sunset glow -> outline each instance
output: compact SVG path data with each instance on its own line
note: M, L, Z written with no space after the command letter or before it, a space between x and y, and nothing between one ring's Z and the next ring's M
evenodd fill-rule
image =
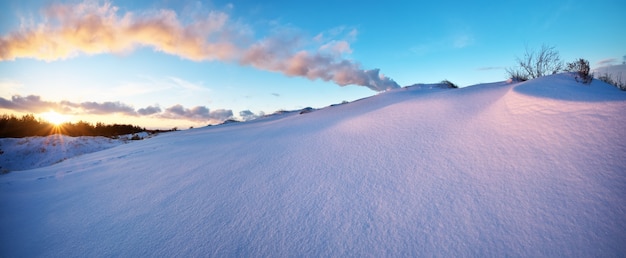
M297 110L307 107L320 108L345 101L352 101L404 86L448 80L462 87L480 83L507 80L506 68L514 66L516 57L523 55L525 48L536 48L544 44L555 47L565 63L583 57L595 68L619 64L625 54L626 34L622 33L624 3L613 0L602 0L593 4L582 1L492 1L479 5L465 1L400 1L385 5L375 1L316 1L305 4L295 1L195 1L47 0L43 1L0 1L0 114L38 114L52 109L72 114L72 119L95 123L131 123L152 129L200 127L232 119L243 121L262 117L280 110ZM63 120L62 116L50 115L56 124ZM581 32L589 32L595 36L582 36Z
M66 122L68 122L68 117L65 115L63 115L51 110L51 111L44 113L41 114L42 119L43 119L51 123L56 126L58 126Z

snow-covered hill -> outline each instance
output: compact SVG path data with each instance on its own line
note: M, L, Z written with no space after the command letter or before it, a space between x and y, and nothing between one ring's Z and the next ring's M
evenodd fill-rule
M599 81L586 85L576 83L570 75L562 74L515 84L502 82L455 89L402 88L351 103L329 107L308 113L291 112L243 123L236 123L177 132L73 158L52 166L0 176L0 257L61 256L124 256L128 257L199 256L350 256L395 257L399 256L488 257L518 256L535 257L617 257L626 255L626 117L626 93Z
M141 139L151 136L146 132L132 135L125 135L115 138L83 136L79 137L72 137L58 134L42 137L8 138L0 138L0 173L30 169L48 166L79 155L99 151L120 145L129 142L132 137L135 136Z

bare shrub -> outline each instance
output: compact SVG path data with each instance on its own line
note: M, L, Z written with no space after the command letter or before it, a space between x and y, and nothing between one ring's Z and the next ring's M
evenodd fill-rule
M580 81L584 84L590 84L593 78L593 74L591 73L590 75L590 70L589 61L582 58L579 58L579 59L573 62L567 64L567 66L566 70L569 72L576 72L576 81Z
M529 80L529 78L527 74L518 69L507 68L506 70L508 74L509 78L510 78L514 81L519 82L521 82Z
M511 79L516 79L523 80L538 78L546 75L555 74L563 70L563 63L557 50L553 46L543 45L538 51L527 48L523 58L516 58L517 67L511 68L507 68L506 70Z
M446 79L446 80L441 81L440 83L444 85L448 88L458 88L458 85L457 85L450 81Z
M621 73L618 75L616 79L615 79L610 75L607 73L605 73L605 74L598 77L598 79L604 82L614 86L623 91L626 91L626 81L623 81L621 77Z

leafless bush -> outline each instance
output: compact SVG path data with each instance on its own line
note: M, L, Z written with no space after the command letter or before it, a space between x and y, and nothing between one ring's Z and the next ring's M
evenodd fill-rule
M593 73L590 74L590 70L589 61L582 58L579 58L579 59L573 62L567 64L567 66L566 70L569 72L577 72L576 81L580 79L583 84L590 84L593 78Z
M516 58L517 67L511 68L507 68L506 70L510 78L522 80L531 79L541 77L546 75L555 74L563 70L563 63L560 59L560 56L553 46L543 45L538 51L527 48L523 58Z
M520 70L519 69L507 68L506 71L508 73L509 79L510 77L513 81L520 82L521 82L529 80L529 76Z
M446 79L446 80L441 81L440 83L444 85L449 88L459 88L458 85L457 85L450 81Z
M626 81L623 81L620 73L615 80L610 74L606 73L605 74L598 77L598 79L609 84L614 86L620 89L621 90L626 91Z

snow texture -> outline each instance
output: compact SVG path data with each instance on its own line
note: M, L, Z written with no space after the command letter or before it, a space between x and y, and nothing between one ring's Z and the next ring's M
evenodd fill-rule
M4 138L0 138L0 171L4 173L13 171L24 170L48 166L79 155L95 152L117 146L129 142L131 138L136 135L140 139L152 136L145 132L135 134L123 135L114 139L103 137L91 137L87 136L73 137L57 134L44 137Z
M596 80L590 85L577 84L570 75L561 74L520 83L492 83L457 89L400 88L347 104L328 107L308 113L288 112L243 123L235 123L176 132L69 159L52 166L0 175L0 257L124 256L128 257L199 256L271 256L396 257L400 256L483 257L623 257L626 253L626 119L626 93Z

